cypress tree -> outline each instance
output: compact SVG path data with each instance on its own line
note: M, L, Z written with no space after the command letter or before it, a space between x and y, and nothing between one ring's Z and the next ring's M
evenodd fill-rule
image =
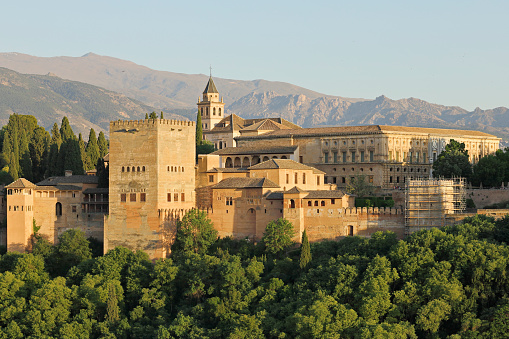
M308 238L306 232L306 230L303 231L302 237L301 254L299 264L300 264L300 268L303 269L309 264L312 258L311 255L310 246Z
M69 123L69 121L67 117L63 117L61 124L60 131L61 137L63 142L65 142L70 139L75 138L75 135Z
M164 119L163 116L163 111L161 111L160 119Z
M90 158L86 151L86 147L81 133L79 133L78 141L80 150L81 161L82 161L84 171L90 170L94 168L94 167L91 162Z
M99 154L101 158L108 154L108 144L105 137L104 133L102 131L99 133L98 140L98 145L100 154Z
M196 146L198 146L202 144L203 139L203 133L201 117L200 111L198 110L197 118L196 123Z
M149 119L156 119L158 118L156 113L155 112L154 110L149 116Z
M81 156L80 145L78 140L75 137L70 139L62 146L61 150L61 154L65 154L63 163L63 167L64 171L67 170L71 170L73 173L73 175L84 175L84 165Z
M145 120L148 120L149 118L148 113L146 113L145 116Z
M98 141L94 129L90 129L89 137L88 142L86 146L86 153L88 156L90 160L91 169L95 168L97 164L97 160L98 160L100 156L100 152L98 144Z
M31 140L29 146L30 151L30 155L32 162L32 169L34 182L37 182L43 180L47 169L47 162L49 142L49 133L45 129L41 127L37 127L34 132Z
M62 139L56 122L53 126L51 133L51 138L49 150L47 169L47 176L51 176L60 175L58 166L60 149L62 145Z

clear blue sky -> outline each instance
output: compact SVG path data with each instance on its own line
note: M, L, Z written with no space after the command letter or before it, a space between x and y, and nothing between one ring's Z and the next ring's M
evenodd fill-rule
M509 1L411 1L263 1L128 1L112 0L68 1L4 1L1 7L0 52L17 52L40 56L80 56L88 52L125 59L154 69L186 73L208 73L209 63L213 68L213 76L245 80L262 79L288 82L326 94L348 97L373 98L382 94L394 99L415 97L434 103L459 106L471 110L478 106L484 109L502 106L509 107Z

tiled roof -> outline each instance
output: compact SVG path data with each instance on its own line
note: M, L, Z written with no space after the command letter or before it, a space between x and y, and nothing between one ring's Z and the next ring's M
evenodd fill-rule
M82 192L85 194L107 194L109 193L109 189L107 188L88 188Z
M265 119L263 120L246 127L240 131L245 131L266 130L275 130L286 129L290 129L292 128L288 127L276 122L269 119Z
M308 192L304 190L300 188L299 188L296 186L295 186L289 190L284 192L286 195L286 193L289 194L296 194L304 193Z
M303 199L318 199L337 198L341 198L346 194L342 191L338 190L311 190L313 191L308 191L308 195Z
M81 191L82 187L73 185L61 185L49 186L39 185L34 188L37 190L45 190L58 191L56 190L65 191Z
M97 184L100 178L96 176L86 175L74 175L70 176L64 176L50 177L36 184L39 186L53 186L61 184L70 184L74 183L89 184Z
M218 91L212 79L212 77L210 77L206 87L203 93L203 94L212 93L218 93Z
M298 147L299 146L245 146L241 147L229 147L212 152L211 154L216 155L239 155L262 154L293 154Z
M265 122L269 121L268 123L272 122L274 129L278 130L283 129L301 129L301 127L286 120L281 118L268 118L248 119L244 119L235 114L231 114L225 117L210 131L203 133L221 133L235 131L248 130L252 130L251 126L256 125L261 125ZM269 124L262 129L269 128Z
M270 192L266 194L265 198L268 200L283 200L283 191L273 191L275 192Z
M213 189L234 188L279 188L279 186L273 182L268 179L264 178L228 178L223 180L214 186L213 185Z
M316 174L324 174L325 172L319 170L313 167L302 164L289 159L273 159L254 165L248 168L249 170L272 169L284 169L305 170L312 170Z
M421 134L431 134L449 136L472 136L496 138L496 136L482 132L467 130L444 129L413 127L394 126L374 125L369 125L367 126L352 126L330 127L311 128L291 129L278 130L255 136L240 136L235 139L268 139L277 138L300 137L321 137L347 135L356 134L356 135L369 134L380 134L386 132L397 132Z
M37 186L28 180L23 178L20 178L18 179L12 183L6 186L6 188L34 188Z
M212 168L212 169L207 171L207 173L219 173L217 172L226 173L246 173L250 172L246 169L248 168L219 168L215 167L217 168Z

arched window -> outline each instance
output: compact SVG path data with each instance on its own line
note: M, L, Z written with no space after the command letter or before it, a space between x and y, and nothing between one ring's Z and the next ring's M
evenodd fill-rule
M291 209L295 208L295 202L292 198L290 201L290 208L293 208Z
M132 167L132 172L135 172L135 166Z
M220 141L219 144L219 149L222 149L222 141Z
M145 172L145 166L142 167L142 172Z
M125 170L125 167L123 165L122 167L122 172L126 171Z
M264 156L263 159L263 161L268 161L269 159L269 157L268 156Z
M209 114L209 109L210 108L206 107L206 116L210 115Z
M169 173L170 169L170 166L167 166L167 170Z
M62 214L62 204L59 202L57 202L55 206L56 214L56 216L61 216Z
M315 201L314 204L314 206L318 206L318 201Z
M184 167L182 167L182 172L184 172Z
M217 115L221 116L221 108L218 109L219 114Z
M127 167L127 172L130 172L130 167Z
M312 201L308 201L308 206L312 206Z
M325 201L321 201L321 206L325 206Z
M213 115L216 115L216 109L214 106L213 111Z
M240 168L241 166L241 161L240 157L236 157L234 161L234 167L236 168Z
M140 172L140 167L138 165L137 170L137 172Z
M233 166L232 159L229 157L227 157L225 163L225 167L228 168L232 168Z

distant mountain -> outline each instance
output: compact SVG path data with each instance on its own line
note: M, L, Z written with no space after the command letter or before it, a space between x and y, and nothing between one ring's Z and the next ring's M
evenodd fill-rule
M437 127L481 130L509 140L509 110L504 107L486 110L477 109L471 112L455 106L444 106L413 98L394 100L381 96L373 100L346 98L322 94L287 83L261 80L245 81L213 78L226 104L226 113L235 113L245 118L256 117L281 116L304 127L342 125L379 124L426 127ZM24 73L46 74L50 71L62 78L88 83L121 93L152 106L186 116L191 119L195 119L196 109L196 102L205 87L208 76L200 74L191 75L153 70L125 60L89 53L81 57L55 57L45 58L16 53L0 53L0 66Z
M109 121L120 119L143 119L146 113L159 110L135 100L129 98L124 95L88 84L62 79L53 75L31 75L21 74L11 70L0 67L0 124L5 126L11 113L34 115L38 120L39 124L49 130L55 122L60 123L63 116L67 116L76 134L82 132L86 139L90 128L108 133ZM182 119L182 117L167 112L164 118L177 118Z

